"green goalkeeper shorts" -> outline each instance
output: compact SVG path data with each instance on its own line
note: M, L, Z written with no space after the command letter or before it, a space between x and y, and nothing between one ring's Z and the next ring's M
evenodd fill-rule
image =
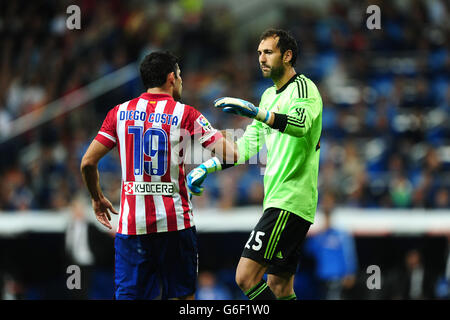
M252 231L248 240L245 245L241 256L248 258L265 265L269 265L267 273L274 274L288 273L292 274L296 273L302 246L311 223L307 221L295 214L288 211L275 208L267 208L264 212L258 223Z

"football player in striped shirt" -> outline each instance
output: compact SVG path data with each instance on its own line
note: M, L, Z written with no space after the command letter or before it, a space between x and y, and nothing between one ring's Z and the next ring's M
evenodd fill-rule
M194 108L179 102L182 91L182 80L177 58L167 52L155 52L146 56L140 66L141 78L147 91L138 97L115 106L108 113L97 135L84 155L81 165L81 172L92 199L92 204L97 220L111 230L110 213L119 214L119 220L115 241L115 299L163 299L180 298L193 299L196 287L197 267L197 240L191 204L186 183L184 161L186 144L194 139L221 158L223 162L233 162L237 160L237 151L234 151L234 145L224 138L220 132L213 128L206 118ZM122 180L120 208L118 213L103 194L99 183L98 162L105 155L116 146L121 160ZM222 150L227 150L227 155L223 154Z
M254 119L240 139L236 142L239 153L238 164L243 163L259 152L263 145L267 145L267 162L264 177L264 185L265 193L263 207L264 212L245 245L236 272L236 282L249 299L296 299L293 284L302 244L310 227L314 220L318 197L317 184L318 178L321 128L322 124L322 100L317 88L312 81L294 70L297 54L296 40L285 31L270 29L262 34L258 48L259 62L263 76L271 79L275 84L264 91L258 108L244 100L228 97L217 99L214 105L224 111ZM208 173L229 167L229 165L205 169L207 163L194 169L188 176L188 185L193 194L199 194L202 189L201 184ZM266 283L263 279L264 273L268 274Z

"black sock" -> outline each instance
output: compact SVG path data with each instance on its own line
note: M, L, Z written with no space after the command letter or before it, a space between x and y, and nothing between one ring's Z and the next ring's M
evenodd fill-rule
M248 300L276 300L276 296L273 293L270 288L264 280L261 280L258 284L246 292L245 291L245 295L250 299Z

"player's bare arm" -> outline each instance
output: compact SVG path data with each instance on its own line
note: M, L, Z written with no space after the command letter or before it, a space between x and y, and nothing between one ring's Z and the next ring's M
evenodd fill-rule
M221 131L222 137L215 143L207 147L216 156L220 159L222 163L227 164L232 164L236 163L239 157L238 150L236 144L232 141L231 137L227 137L225 130Z
M98 163L102 157L104 157L110 150L98 141L94 140L89 147L82 159L81 164L81 172L84 182L88 189L92 200L92 204L97 220L107 228L112 229L110 222L111 218L110 213L118 214L116 210L113 207L110 201L104 196L100 186L98 167Z
M205 148L210 149L215 156L214 157L201 164L190 172L187 177L187 183L190 193L198 196L202 194L203 190L202 184L208 174L213 172L220 171L226 168L231 167L238 161L239 157L238 148L231 138L227 138L226 132L222 132L222 137L212 144Z

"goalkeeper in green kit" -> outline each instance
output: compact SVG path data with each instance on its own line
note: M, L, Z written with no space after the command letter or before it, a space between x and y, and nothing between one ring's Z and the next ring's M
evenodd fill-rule
M236 98L226 97L215 100L215 107L220 108L225 112L255 119L246 129L244 135L236 142L239 152L239 160L234 164L224 164L214 157L192 170L187 177L187 184L192 194L200 195L203 189L201 185L208 173L244 163L259 151L265 143L268 151L264 182L265 196L263 206L264 212L245 245L236 272L236 282L249 299L256 300L285 299L290 301L296 299L293 286L302 244L314 219L318 198L317 186L322 122L322 102L321 97L314 83L302 74L297 74L294 68L298 51L296 41L286 31L270 29L262 34L258 48L259 62L264 77L273 79L274 85L264 91L258 108L249 102ZM262 277L267 273L267 283Z

